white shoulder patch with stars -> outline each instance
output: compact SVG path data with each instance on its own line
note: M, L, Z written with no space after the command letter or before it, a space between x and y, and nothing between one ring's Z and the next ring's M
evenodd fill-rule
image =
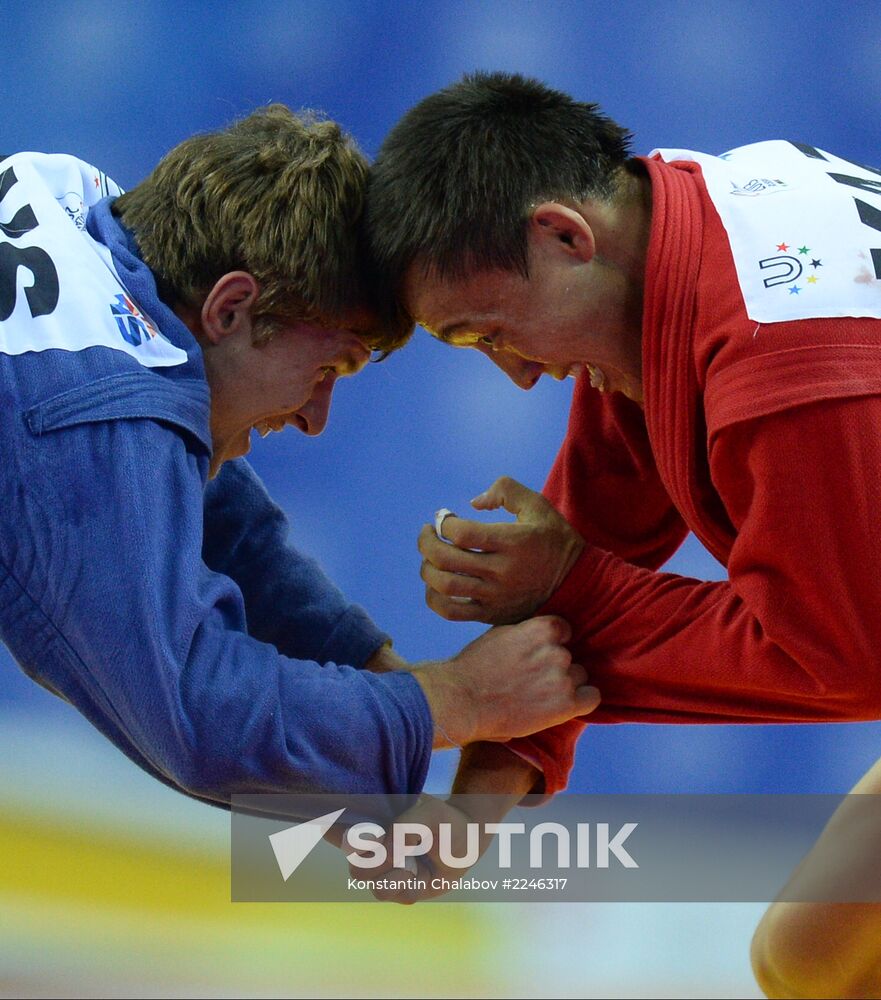
M121 189L101 172L74 157L60 154L19 153L0 161L0 354L13 355L55 349L75 352L98 345L125 352L147 367L173 366L187 362L187 353L169 342L134 302L118 276L109 251L86 232L85 222L89 209L105 196L121 194Z
M653 152L667 162L682 160L699 163L710 196L726 229L748 315L757 322L768 323L823 317L881 317L881 170L856 164L807 145L775 140L741 147L717 157L688 150L662 149Z

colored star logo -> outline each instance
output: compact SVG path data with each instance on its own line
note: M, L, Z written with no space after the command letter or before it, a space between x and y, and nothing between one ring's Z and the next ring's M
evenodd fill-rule
M794 285L789 287L789 291L791 295L794 294L799 294L802 289L798 285Z
M816 268L822 266L822 264L821 260L817 259L812 259L810 263L812 267Z
M777 245L777 250L779 251L786 252L789 248L789 247L785 242Z
M811 283L813 284L817 283L817 279L816 275L811 275L806 279L807 283Z
M805 246L803 246L798 249L799 254L804 255L808 254L810 249Z

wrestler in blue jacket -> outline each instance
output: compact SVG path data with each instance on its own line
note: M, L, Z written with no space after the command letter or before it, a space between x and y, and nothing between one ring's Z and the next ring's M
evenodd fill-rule
M63 291L53 315L65 324L58 347L17 351L33 322L20 264L13 311L0 325L4 336L0 365L2 495L0 545L0 634L25 673L72 704L143 769L194 795L224 802L233 791L412 791L421 788L430 755L433 727L425 697L411 674L358 671L388 638L332 585L317 565L290 546L287 521L243 458L228 462L210 482L210 396L199 346L188 329L157 296L155 279L106 198L88 209L84 232L59 217L71 232L35 241L53 220L40 221L27 242L51 259ZM113 345L80 346L64 336L107 318L116 326L110 299L64 310L65 253L92 254L91 240L106 249L131 301L131 317L147 316L167 345L182 351L182 363L149 368ZM0 164L9 193L0 204L0 222L17 218L23 206L39 203L34 187L47 159L19 154ZM81 165L68 162L53 167L75 175Z

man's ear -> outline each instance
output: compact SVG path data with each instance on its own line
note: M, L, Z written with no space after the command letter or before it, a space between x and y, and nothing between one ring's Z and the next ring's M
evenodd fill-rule
M235 271L224 274L215 284L206 297L200 312L201 332L210 343L217 344L227 336L246 330L249 336L251 329L251 312L259 293L259 287L255 278L247 272Z
M561 252L585 263L589 262L597 252L593 230L582 214L575 209L557 202L544 202L537 205L533 211L529 222L530 234L536 245L552 252Z

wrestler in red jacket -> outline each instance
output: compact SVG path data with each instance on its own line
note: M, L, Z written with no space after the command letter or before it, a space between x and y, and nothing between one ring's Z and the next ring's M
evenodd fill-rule
M628 134L596 109L515 74L475 74L419 103L390 132L373 167L367 225L380 280L409 314L444 342L479 350L525 389L544 375L578 375L567 436L544 491L556 509L512 480L501 480L474 503L481 509L503 506L519 515L513 526L446 517L441 541L427 525L420 536L428 604L447 619L501 623L552 610L574 625L573 652L604 695L595 722L780 722L881 719L881 687L876 660L881 628L881 173L799 142L764 142L717 157L675 149L644 159L628 156ZM564 788L582 723L577 720L507 745L522 758L496 747L468 748L455 787L458 791L509 791L513 796L534 787L538 767L548 793ZM728 570L728 581L710 583L657 572L691 529Z

